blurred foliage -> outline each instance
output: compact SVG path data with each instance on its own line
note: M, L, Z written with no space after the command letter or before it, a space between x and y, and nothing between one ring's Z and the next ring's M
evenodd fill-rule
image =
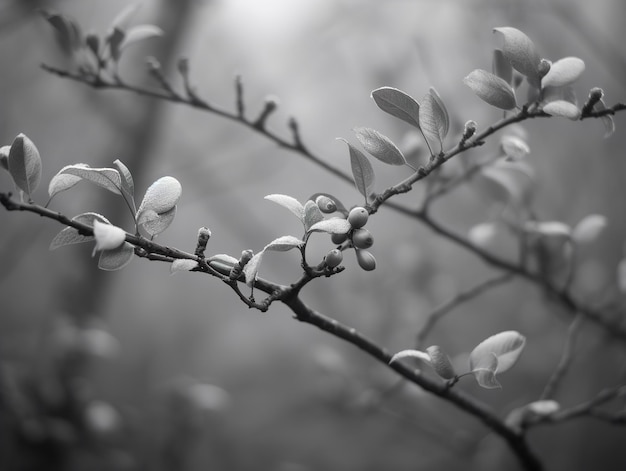
M48 242L60 228L25 215L0 212L0 409L0 469L132 470L137 469L267 469L276 471L410 469L510 469L509 452L481 426L435 398L397 383L393 375L341 342L294 322L282 306L265 315L249 311L219 284L186 273L170 277L167 267L138 262L115 274L99 273L86 247L47 252ZM298 117L305 143L339 167L350 169L345 147L334 140L357 126L374 127L407 147L413 140L406 126L377 111L369 92L385 84L421 97L432 84L447 102L455 134L469 118L484 126L498 119L498 113L481 104L461 82L470 70L489 67L493 26L510 25L524 30L550 59L577 54L588 66L577 88L582 98L592 86L602 86L609 102L625 99L626 58L617 46L624 43L624 2L506 1L312 1L187 1L185 13L166 23L177 1L144 1L140 17L165 29L164 37L132 51L120 64L120 73L146 83L142 57L151 53L171 70L178 56L188 56L196 82L207 100L234 106L233 76L241 73L250 111L268 95L279 96L280 106L268 125L281 130L289 115ZM209 243L219 252L238 253L244 248L260 249L270 240L294 229L296 222L262 199L267 193L285 193L302 199L325 190L354 205L362 200L356 191L314 166L219 118L121 93L95 91L44 73L38 63L63 64L34 0L3 5L0 39L1 76L0 142L10 142L19 131L30 135L42 152L45 182L63 165L84 161L95 167L135 158L134 173L139 191L163 174L175 175L185 185L177 219L161 242L193 251L197 228L206 224L214 233ZM376 236L377 271L364 274L347 255L348 274L307 287L306 300L395 350L411 345L428 311L491 273L472 256L384 209L367 226ZM528 123L529 161L538 174L535 202L541 217L574 224L589 213L604 213L610 223L600 242L581 253L580 291L597 297L614 285L626 227L623 209L626 135L623 116L616 117L618 132L606 141L599 122L572 123L557 120ZM515 370L502 377L502 391L483 391L468 382L459 385L506 413L538 397L558 360L567 331L567 319L530 286L516 280L466 304L441 321L429 337L463 362L474 345L493 332L514 329L524 332L530 344ZM547 459L548 469L621 469L626 458L622 430L583 419L533 431L531 441ZM624 352L593 329L582 329L572 371L558 393L560 402L572 404L590 397L624 373ZM437 216L461 232L499 211L473 184L436 204ZM102 31L127 1L65 0L45 3L75 17L86 30ZM125 220L110 207L110 196L85 186L77 199L58 197L67 214L100 209L114 220ZM266 261L265 276L280 281L290 280L296 255L280 254ZM377 168L380 188L398 179L397 169ZM493 151L494 143L460 157L474 160Z

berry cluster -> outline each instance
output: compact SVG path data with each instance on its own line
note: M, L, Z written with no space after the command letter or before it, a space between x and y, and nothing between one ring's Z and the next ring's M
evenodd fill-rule
M369 215L368 211L362 207L355 207L348 214L347 219L351 226L351 230L344 234L332 234L331 239L333 243L339 245L349 240L351 245L355 249L357 261L360 267L367 271L375 270L376 265L376 261L374 257L370 252L366 250L372 246L374 241L372 234L364 227L368 221ZM343 259L342 251L337 248L332 250L326 255L325 260L326 265L333 268L339 265Z

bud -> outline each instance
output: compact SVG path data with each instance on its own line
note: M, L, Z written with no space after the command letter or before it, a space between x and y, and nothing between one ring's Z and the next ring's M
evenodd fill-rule
M376 262L375 258L371 253L366 250L359 249L355 249L356 253L357 261L360 267L366 271L373 271L376 267Z
M447 354L438 346L429 346L426 350L430 357L431 363L435 371L438 375L444 379L450 379L455 378L456 374L449 358Z
M324 259L325 264L330 268L334 268L341 264L343 260L343 255L340 249L333 249L327 253Z
M324 195L319 195L315 201L318 206L322 212L327 214L335 212L337 210L337 206L335 202L330 198Z
M552 64L550 60L545 59L541 59L538 65L537 71L540 79L544 77L550 70Z
M208 242L211 236L211 230L206 227L201 227L198 231L198 235L197 244L195 252L195 255L199 257L204 257L204 252L206 248Z
M474 120L470 120L465 123L465 124L463 133L461 141L463 143L472 137L475 133L477 129L477 124Z

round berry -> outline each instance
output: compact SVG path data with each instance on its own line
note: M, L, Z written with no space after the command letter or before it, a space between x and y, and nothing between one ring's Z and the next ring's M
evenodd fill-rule
M337 210L337 206L335 202L330 198L324 195L319 195L315 201L322 213L330 214Z
M356 249L356 255L359 266L366 271L370 271L376 269L376 261L374 257L371 253L366 250Z
M332 234L331 235L331 240L334 244L339 245L346 241L348 237L348 235L344 233L334 233Z
M368 230L363 228L354 229L352 233L352 242L355 247L359 249L365 249L369 248L373 245L374 241L372 234Z
M327 253L324 259L325 263L328 267L333 268L337 267L343 260L343 252L337 249L333 249Z
M361 207L354 207L350 212L347 219L348 221L355 230L362 227L366 224L369 217L369 214L365 208Z

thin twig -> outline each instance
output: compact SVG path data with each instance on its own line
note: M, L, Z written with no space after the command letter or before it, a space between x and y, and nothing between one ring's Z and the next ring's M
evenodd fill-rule
M572 363L575 343L577 334L584 318L579 314L574 319L568 328L567 337L564 344L562 353L558 364L548 381L541 396L542 401L552 398Z
M507 272L488 279L462 292L440 305L429 313L424 324L416 336L416 349L422 348L426 338L441 318L462 304L482 294L488 290L509 281L513 278L513 273Z

